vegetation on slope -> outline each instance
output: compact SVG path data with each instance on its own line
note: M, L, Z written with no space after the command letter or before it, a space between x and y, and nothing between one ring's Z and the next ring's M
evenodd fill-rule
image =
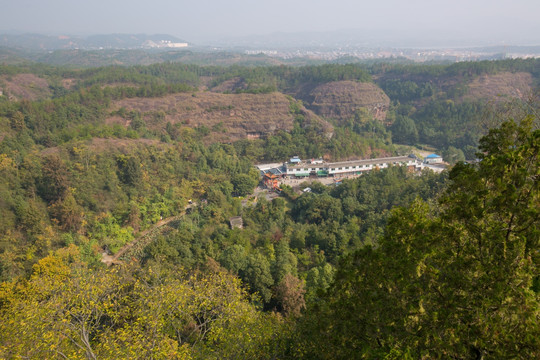
M500 117L515 119L490 132L480 143L479 164L459 164L448 174L411 174L399 167L376 171L332 188L310 183L311 193L298 194L284 186L283 196L270 201L250 196L260 176L251 165L258 160L283 160L293 155L339 159L388 155L395 151L391 138L400 124L405 142L428 141L475 154L476 138L484 131L472 120L483 108L476 104L436 97L444 90L421 85L418 97L394 104L388 115L395 123L389 128L368 113L356 112L328 137L311 124L301 103L288 98L282 107L293 126L256 140L243 139L227 144L208 140L223 129L175 124L118 104L192 98L205 77L246 76L254 81L239 94L209 94L206 99L284 96L261 91L269 81L292 90L336 80L370 81L359 67L264 68L257 70L161 64L148 67L73 70L35 66L35 74L55 85L47 100L0 101L0 313L0 357L138 358L399 358L442 357L471 358L538 358L538 162L537 98L509 112L496 111ZM113 253L164 218L179 217L157 232L118 267L108 268L100 261L102 252ZM230 228L229 218L242 215L244 229ZM14 76L33 68L0 67ZM493 65L520 68L533 63L516 62ZM181 217L190 198L198 205ZM113 124L110 117L121 117L130 123ZM209 103L209 113L227 111ZM457 70L451 66L422 72ZM521 121L523 109L534 115Z

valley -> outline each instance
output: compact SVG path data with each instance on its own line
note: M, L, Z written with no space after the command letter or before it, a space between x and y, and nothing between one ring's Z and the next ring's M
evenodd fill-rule
M539 353L538 219L539 111L540 61L535 59L423 64L389 62L306 65L223 66L207 54L197 54L198 63L166 61L150 64L92 67L75 65L79 60L92 61L93 51L78 50L77 60L69 66L24 61L0 64L0 317L0 358L312 359L483 358L536 358Z

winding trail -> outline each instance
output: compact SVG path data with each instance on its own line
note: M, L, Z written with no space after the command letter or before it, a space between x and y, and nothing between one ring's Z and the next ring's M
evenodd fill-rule
M132 241L124 245L116 254L112 255L107 254L103 252L101 261L109 266L116 264L122 264L121 257L127 254L131 250L136 248L136 246L142 243L146 246L143 241L148 235L157 231L157 230L173 221L181 219L186 213L186 210L197 205L194 203L186 206L182 212L178 215L169 217L159 221L149 228L137 234L137 237Z

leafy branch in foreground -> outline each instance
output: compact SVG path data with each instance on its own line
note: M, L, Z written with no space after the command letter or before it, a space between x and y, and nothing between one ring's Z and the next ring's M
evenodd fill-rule
M537 358L540 354L540 301L535 284L539 276L540 232L539 228L540 212L540 130L532 130L533 116L527 116L519 122L509 120L480 140L479 164L458 164L450 173L451 183L437 206L418 201L408 208L394 209L378 248L366 247L342 261L333 284L322 301L310 307L301 327L303 331L298 348L299 355L308 358L449 358L462 359Z

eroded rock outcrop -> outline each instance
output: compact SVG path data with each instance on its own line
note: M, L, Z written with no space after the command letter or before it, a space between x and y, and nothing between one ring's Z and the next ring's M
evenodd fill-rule
M390 100L383 90L373 83L366 83L351 81L340 81L326 83L318 86L310 92L311 103L309 107L317 114L326 118L334 119L339 122L346 121L354 116L356 111L362 108L368 110L374 118L383 121L386 119L386 114L390 104Z
M245 138L257 138L273 134L281 130L289 131L293 129L295 117L291 112L291 103L296 101L285 95L277 92L266 94L225 94L210 92L199 92L195 93L184 93L174 94L158 98L133 98L117 101L112 105L111 112L116 114L122 107L127 114L133 111L140 113L148 128L163 129L168 122L194 128L204 126L211 131L211 141L223 141L227 142ZM312 126L327 136L331 136L333 132L333 126L302 106L300 111L304 118L303 126L308 127ZM116 115L108 118L108 123L117 123L129 127L130 121L127 117Z

